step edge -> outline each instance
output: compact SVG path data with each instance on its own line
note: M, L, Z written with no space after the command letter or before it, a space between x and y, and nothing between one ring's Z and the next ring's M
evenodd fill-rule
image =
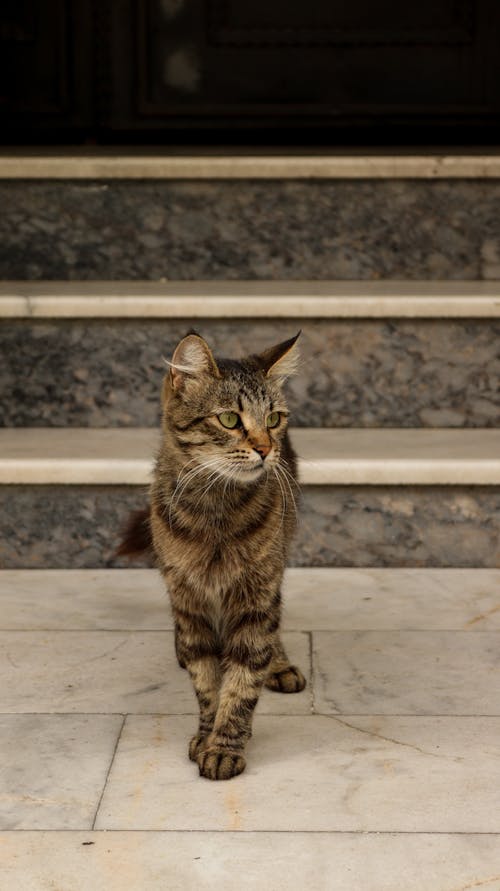
M64 282L33 284L24 282L0 284L0 318L60 319L81 318L280 318L365 318L406 317L439 318L500 317L500 281L452 283L414 282L376 282L276 282L144 283L137 283L137 294L117 294L121 283L84 283ZM196 293L205 287L209 294ZM161 293L140 293L145 289ZM222 293L213 294L218 287ZM53 293L39 293L48 289Z
M307 428L291 427L291 439L298 452L299 477L302 485L500 485L500 430L493 428L462 429L455 428ZM5 453L0 458L0 485L150 485L159 431L155 428L0 428L0 442ZM52 451L52 455L22 453L20 440L29 443L38 437L39 450ZM316 457L303 457L301 451L307 453L311 436L320 452ZM119 439L129 454L118 459L114 441ZM76 444L84 454L70 455ZM366 454L367 440L369 449L373 448L375 455ZM437 445L438 451L434 455L427 452ZM458 448L463 448L462 454L452 454ZM65 436L65 448L59 445ZM94 453L86 458L89 449Z
M308 461L299 461L299 480L303 486L346 485L461 485L500 486L500 460L486 459L471 459L451 461L412 461L399 459L389 460L376 459L372 461L351 459L317 461L312 468ZM23 460L0 459L0 485L118 485L149 486L153 475L153 461L148 459L128 459L110 461L105 459L56 459Z
M5 151L0 157L0 179L18 180L33 179L69 180L162 179L183 179L196 180L219 179L412 179L452 179L456 178L479 179L500 178L500 154L437 153L389 154L374 153L358 154L315 154L306 152L302 155L248 153L221 156L194 154L169 155L121 153L52 152L39 149L37 154L16 154Z

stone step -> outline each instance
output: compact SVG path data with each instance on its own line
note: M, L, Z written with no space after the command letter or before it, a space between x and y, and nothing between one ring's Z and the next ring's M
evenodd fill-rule
M299 457L299 475L303 485L397 485L465 485L500 486L500 430L408 430L312 429L291 429L292 441ZM147 485L151 478L153 458L158 446L159 434L153 429L31 428L5 428L0 431L0 483L24 485Z
M397 430L293 430L293 439L301 457L300 470L303 483L298 536L289 559L294 566L388 566L495 567L500 565L500 430ZM147 500L147 486L158 433L154 430L108 430L6 429L0 432L1 478L5 485L0 486L0 566L6 568L127 566L114 557L123 524L131 511L143 507Z
M365 167L363 178L353 178L346 168L342 178L229 178L230 160L224 172L213 169L211 178L101 179L34 179L0 179L0 279L169 280L271 279L358 280L471 280L500 278L498 203L500 199L500 178L451 178L451 165L440 165L446 177L412 178L408 165L403 179L396 174L397 162L380 177ZM498 174L498 158L490 169Z
M1 426L149 427L158 426L160 389L165 367L161 356L170 356L181 337L193 326L207 338L217 355L242 355L284 339L301 328L301 370L289 385L291 414L297 427L492 427L500 425L498 344L500 337L500 287L498 282L169 282L21 282L0 285L0 335L3 349L10 359L1 369L3 397L0 407Z
M414 567L500 567L500 494L498 488L490 485L424 485L406 486L384 485L309 485L302 488L298 534L290 555L290 565L298 566ZM13 484L0 486L0 568L93 568L129 565L128 561L115 558L121 531L131 511L143 508L147 502L147 488L138 485ZM134 565L151 565L149 561L137 560Z

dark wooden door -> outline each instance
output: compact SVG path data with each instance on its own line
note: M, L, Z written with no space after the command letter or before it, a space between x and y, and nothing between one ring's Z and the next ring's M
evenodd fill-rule
M1 29L2 107L4 140L94 140L100 142L270 142L347 144L443 142L447 143L496 142L500 133L500 0L420 0L414 3L386 0L100 0L3 0Z

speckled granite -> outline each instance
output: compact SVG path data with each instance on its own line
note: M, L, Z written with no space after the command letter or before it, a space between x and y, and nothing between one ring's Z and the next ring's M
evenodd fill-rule
M298 540L292 551L291 565L438 567L452 566L473 567L500 567L500 492L490 487L305 487ZM5 486L0 489L0 568L27 567L95 567L129 565L112 559L119 531L130 510L144 506L147 497L138 487Z
M463 320L310 320L302 323L302 366L300 374L289 384L293 424L300 426L398 426L486 427L500 424L498 393L500 377L500 322ZM165 368L161 355L170 356L178 340L185 334L193 322L160 320L121 320L38 322L11 320L0 325L0 351L10 357L0 368L0 426L154 426L158 425L160 387ZM197 327L220 354L241 355L289 336L298 329L298 320L257 320L205 321Z
M500 279L500 180L484 180L449 180L197 181L94 181L0 181L0 277L6 279L237 279Z

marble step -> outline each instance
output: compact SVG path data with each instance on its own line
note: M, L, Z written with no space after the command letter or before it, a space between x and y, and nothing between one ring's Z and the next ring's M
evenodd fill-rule
M296 428L291 431L292 441L299 457L299 476L303 485L397 485L469 485L500 486L500 430L406 430L318 429ZM159 443L159 432L153 429L31 428L0 428L0 484L129 485L147 486L151 478L153 459Z
M303 482L298 535L289 560L295 566L388 566L495 567L500 565L500 430L397 430L293 430L293 438L300 455L300 474ZM155 430L95 430L19 429L0 430L0 552L1 568L32 567L97 567L128 565L114 556L124 522L131 511L143 507L147 500L147 486L158 435Z
M209 178L109 179L40 179L41 167L35 180L0 178L0 245L0 280L120 280L233 280L237 279L310 280L494 280L500 278L498 205L500 198L500 178L407 177L398 178L395 163L383 176L370 176L366 165L364 178L351 178L347 169L341 178L240 178L223 178L220 173ZM451 172L453 164L440 166Z
M302 328L300 374L289 382L290 409L297 427L500 427L498 342L500 338L500 290L498 282L223 282L22 282L0 284L0 343L10 360L0 370L1 389L0 426L151 427L159 425L159 394L165 369L162 357L171 355L181 337L193 326L207 338L217 355L243 355L281 340Z

